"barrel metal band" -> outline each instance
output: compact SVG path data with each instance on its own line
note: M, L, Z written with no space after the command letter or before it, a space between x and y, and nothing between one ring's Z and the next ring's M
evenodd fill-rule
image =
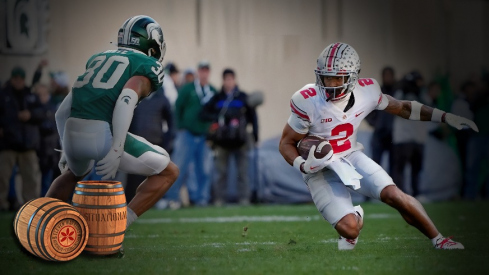
M123 195L124 193L124 191L112 192L87 192L76 190L75 189L74 194L80 195L91 196L108 196Z
M40 240L41 238L41 249L45 251L46 255L48 255L48 258L52 259L54 261L59 261L50 255L47 250L44 243L44 233L47 225L51 219L53 217L60 212L70 210L72 210L72 208L65 205L60 205L65 207L58 210L51 214L46 220L46 221L42 227L41 235ZM36 230L36 241L40 238L37 238L37 227Z
M112 209L125 207L128 204L126 203L115 205L92 205L80 204L73 202L73 206L77 207L93 209Z
M94 234L90 233L89 236L90 237L113 237L123 235L125 234L125 231L121 231L123 232L119 232L110 234Z
M76 187L80 188L93 189L108 189L119 188L123 188L122 184L103 185L92 185L80 184L76 184Z
M24 204L18 212L16 218L14 222L14 229L17 236L18 236L18 229L17 231L18 223L19 219L22 212L27 205L35 199L31 199L31 200Z
M119 246L122 245L122 242L117 244L111 245L86 245L85 248L101 249L110 248L114 248Z
M35 231L35 238L36 244L39 250L43 256L49 259L55 260L57 259L52 258L46 250L46 256L42 248L39 243L39 231L40 227L43 222L44 218L51 212L55 210L55 209L62 208L61 210L67 210L72 209L67 207L67 205L60 204L49 209L42 215L37 224ZM43 237L44 233L44 229L47 223L46 221L42 230L41 234ZM51 217L51 215L48 220L48 222Z
M59 202L59 200L52 200L43 204L36 209L31 216L31 217L29 220L27 227L27 240L30 248L32 252L35 256L40 257L35 251L32 246L30 239L30 227L32 223L34 217L36 216L37 212L45 206L52 203L57 202Z

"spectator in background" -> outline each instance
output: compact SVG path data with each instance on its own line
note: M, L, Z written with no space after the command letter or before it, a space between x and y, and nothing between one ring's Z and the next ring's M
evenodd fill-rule
M389 174L392 174L393 163L392 148L392 136L394 116L391 115L386 112L381 112L375 111L368 115L367 122L374 127L374 132L371 139L372 155L372 159L380 165L381 165L384 152L388 152L389 164L389 169L388 167ZM384 94L394 96L396 82L394 69L390 67L385 67L382 71L382 84L381 89Z
M216 90L213 86L209 84L210 64L206 61L201 61L198 65L198 77L193 83L189 83L181 87L175 106L175 113L176 123L179 130L177 134L174 151L172 155L173 162L179 167L181 175L186 175L190 162L194 162L195 173L197 181L197 189L194 193L190 193L190 199L195 205L202 206L207 206L209 199L209 191L208 176L204 168L204 163L207 151L206 138L210 123L203 120L200 116L203 107L215 94ZM183 183L184 177L180 176L175 182L166 194L171 209L177 209L181 207L181 201L179 195L180 189Z
M393 165L392 176L393 180L400 189L407 193L408 188L404 180L404 170L408 163L411 167L411 187L413 196L419 195L419 175L422 167L424 144L426 140L427 134L426 124L420 121L416 121L406 120L395 116L393 124ZM424 81L422 77L417 71L413 71L405 76L401 82L401 90L396 91L394 98L401 100L416 101L423 102L420 98L422 89L424 85Z
M451 112L454 114L465 117L471 120L474 120L474 114L472 110L476 104L475 100L477 95L476 83L471 81L467 81L462 84L460 92L454 101L451 108ZM466 197L465 196L467 181L466 169L467 167L467 147L469 139L472 134L468 129L464 129L454 132L457 140L457 147L460 159L462 165L463 181L461 193L462 197Z
M174 127L172 109L169 101L164 94L163 88L161 88L140 102L138 108L135 109L129 132L144 138L151 143L160 146L170 153L172 152L172 148L174 133ZM134 197L137 188L146 177L144 176L128 174L127 179L127 184L125 188L126 201L130 201Z
M246 145L247 139L247 125L252 123L254 140L256 143L258 139L258 129L256 111L247 104L248 97L247 94L239 90L236 80L235 72L231 69L225 69L223 72L223 85L221 91L217 94L204 106L202 116L203 118L212 122L209 135L214 145L215 157L215 168L217 173L214 185L214 204L221 207L225 201L225 196L227 189L227 183L230 157L235 158L238 172L237 185L238 189L239 201L240 205L248 205L250 202L250 190L248 172L248 149Z
M4 210L8 209L8 204L7 197L9 189L9 180L11 176L14 165L18 165L23 182L22 195L24 202L39 197L41 184L41 175L39 165L39 161L36 152L40 144L39 126L45 118L43 109L36 95L32 94L30 88L26 86L25 79L25 71L19 67L15 67L11 73L11 77L9 81L0 93L0 205L0 209Z
M469 136L467 143L466 178L466 184L463 191L464 197L466 199L473 200L477 198L480 193L484 198L489 198L489 123L489 79L483 79L476 94L473 106L474 120L479 129L479 133L474 133ZM481 194L479 186L483 185L485 193Z
M49 188L53 178L53 172L58 169L59 153L54 150L56 148L60 148L59 143L59 137L56 126L55 115L57 107L51 100L51 95L48 86L43 84L35 84L33 91L38 97L42 107L46 116L39 127L40 133L40 146L38 152L40 167L42 175L41 184L41 196L44 196Z
M182 86L188 83L193 83L195 80L195 73L194 69L190 68L188 68L184 71L183 76Z
M175 104L175 102L178 96L178 89L180 85L180 74L178 69L174 63L168 63L165 68L165 74L164 78L163 85L164 94L170 103L171 107L173 108Z

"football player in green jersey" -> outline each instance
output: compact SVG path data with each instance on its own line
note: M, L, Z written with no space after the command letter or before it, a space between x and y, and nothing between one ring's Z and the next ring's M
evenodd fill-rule
M134 198L129 202L127 210L127 226L156 203L170 187L177 178L179 173L178 167L170 161L170 155L162 148L152 144L141 137L128 133L134 110L138 102L162 85L164 71L161 64L166 48L162 30L158 23L149 16L133 16L125 21L118 33L118 49L95 54L87 61L85 73L78 77L71 92L61 104L56 114L56 121L62 144L63 151L59 166L62 173L52 184L46 196L60 199L64 201L70 200L76 183L89 173L96 161L96 171L105 181L113 178L118 170L128 173L148 176L146 180L141 183Z

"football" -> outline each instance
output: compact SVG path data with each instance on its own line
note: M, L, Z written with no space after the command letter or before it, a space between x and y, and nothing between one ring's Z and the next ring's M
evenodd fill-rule
M313 135L309 135L301 139L297 145L297 148L299 155L305 159L307 159L309 154L310 148L315 145L317 146L317 147L314 153L315 158L319 159L325 157L332 149L332 147L330 143L323 137ZM325 141L327 142L321 146L318 145Z

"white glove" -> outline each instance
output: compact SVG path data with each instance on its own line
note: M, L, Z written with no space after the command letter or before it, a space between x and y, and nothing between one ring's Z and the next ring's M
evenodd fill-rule
M331 158L333 154L333 150L332 150L324 157L320 159L316 159L314 155L315 149L316 151L316 147L314 144L310 149L309 154L307 159L304 163L303 169L305 173L309 174L318 172L324 168L331 162ZM317 146L321 147L324 146L323 143L327 143L327 141L324 141Z
M341 180L346 186L351 186L355 190L360 189L360 180L364 177L357 172L355 168L350 162L343 158L332 158L331 162L328 166L328 168L334 171L338 175Z
M477 125L472 121L466 118L455 115L450 113L446 113L445 118L445 122L449 125L459 130L461 130L467 127L468 127L477 132L479 132Z
M62 150L55 149L55 151L60 152L61 154L61 155L58 165L59 168L61 173L62 173L66 172L69 168L67 164L66 156Z
M123 152L124 152L123 148L120 148L116 149L112 147L111 148L107 155L101 160L97 163L96 170L96 174L99 175L103 175L102 180L106 180L113 179L115 176L117 172Z

